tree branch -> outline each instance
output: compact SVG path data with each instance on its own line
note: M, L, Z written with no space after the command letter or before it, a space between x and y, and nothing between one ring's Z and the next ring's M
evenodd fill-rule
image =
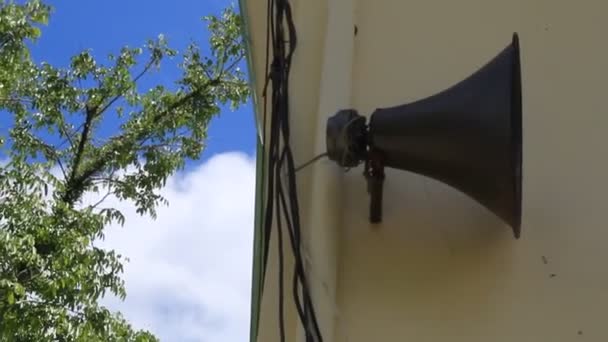
M133 83L137 83L140 78L149 71L152 66L158 61L158 58L151 58L144 68L137 76L133 78ZM123 89L103 107L101 108L97 114L101 114L105 112L108 108L124 95L125 90L127 89Z
M224 48L224 50L221 59L219 59L220 64L217 71L218 76L215 78L220 79L225 71L226 70L228 70L236 64L237 63L232 63L231 67L225 69L224 66L225 62L224 61L228 56L228 47L232 46L237 40L241 36L236 36L238 37L233 37L229 42L225 43ZM237 62L243 57L241 56L237 57ZM242 46L242 41L241 44L237 44Z
M213 75L211 74L207 68L204 63L202 63L202 67L203 71L207 77L209 79L213 79Z
M81 161L84 148L89 136L94 118L102 114L124 95L125 89L123 89L104 106L101 109L97 110L97 108L86 107L87 116L83 125L84 127L76 154L74 166L71 171L70 179L74 179L78 168ZM142 71L132 79L135 84L143 75L147 73L150 69L158 60L158 58L151 58ZM74 146L73 142L66 131L64 134L72 146ZM65 201L68 198L64 198ZM66 203L70 203L68 200Z
M28 99L18 98L4 97L0 97L0 102L15 102L17 103L30 104L34 102Z
M46 301L34 298L28 298L26 299L21 299L20 302L29 304L40 307L41 306L53 308L53 309L64 310L71 314L75 316L84 317L85 317L85 313L83 312L79 312L59 304L55 304L51 302Z
M106 200L112 193L112 191L110 187L109 188L107 192L101 199L91 206L91 209L94 209Z
M65 122L64 122L58 125L59 129L62 135L63 134L66 138L66 140L65 140L57 146L58 149L62 147L65 142L69 142L71 147L71 148L75 148L75 145L70 134L67 129L65 125Z
M64 180L67 179L67 174L65 169L60 159L61 158L56 158L56 160L62 172L64 179Z
M62 199L68 205L73 205L77 198L73 196L74 192L74 187L80 186L80 182L77 179L77 173L80 166L92 126L93 120L96 114L96 108L92 108L88 106L86 108L86 116L81 136L71 169L70 174L66 181L66 189Z
M116 173L116 169L113 169L106 179L107 186L108 190L107 192L101 199L91 206L91 209L94 209L106 200L112 193L112 182L116 182L118 180L114 179L114 174Z
M0 46L0 50L4 49L4 47L8 45L13 39L14 41L14 37L12 32L4 32L6 33L2 33L6 36L2 37L2 42Z
M117 151L125 144L133 143L139 140L147 138L145 134L141 134L131 137L126 133L111 138L107 145L110 145L103 154L91 163L80 175L71 177L71 181L67 183L64 195L62 196L62 200L69 205L73 205L76 200L81 197L84 190L84 186L86 182L90 181L92 176L102 170L107 164L113 154ZM156 114L152 120L153 124L157 124L170 115L175 109L180 107L209 87L219 84L221 82L218 78L208 82L198 89L194 90L172 104L163 111Z
M67 178L67 174L59 156L56 149L46 143L41 139L36 137L32 137L32 138L37 146L39 148L46 159L54 161L58 164L63 174L64 178Z
M236 58L234 62L230 64L227 68L223 70L223 72L228 71L235 67L242 59L245 56L242 54L237 57Z

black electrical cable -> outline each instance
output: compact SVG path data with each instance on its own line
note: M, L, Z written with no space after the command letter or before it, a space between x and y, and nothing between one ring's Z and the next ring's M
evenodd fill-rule
M264 122L263 135L264 143L268 142L268 159L264 157L263 162L267 162L268 178L266 197L266 211L264 217L264 270L266 270L274 214L276 214L279 266L279 331L281 342L285 341L284 303L284 267L283 228L287 229L289 239L295 262L292 289L297 312L305 332L306 342L323 342L313 306L301 252L301 232L295 173L307 164L296 169L290 145L289 108L289 76L291 68L291 62L297 43L297 38L289 0L268 0L267 55L267 78L264 90ZM270 138L266 138L267 102L267 88L272 84L272 97L270 121ZM284 173L287 183L285 188L283 182ZM268 64L270 55L272 49L272 62Z
M326 152L316 156L308 161L302 164L295 168L295 172L298 172L312 164L317 161L323 158L328 156L328 153Z
M280 341L285 341L285 333L284 310L284 299L283 294L284 284L284 266L283 243L282 232L281 209L280 211L281 203L277 202L276 218L277 220L277 236L279 263L279 272L278 276L280 293L279 294L279 325Z

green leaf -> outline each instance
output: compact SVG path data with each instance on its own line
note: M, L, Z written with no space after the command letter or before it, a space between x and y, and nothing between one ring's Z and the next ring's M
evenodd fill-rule
M32 20L36 23L47 25L48 23L48 12L44 11L41 11L36 13L32 16Z
M41 33L41 32L40 28L36 27L31 27L30 32L31 37L35 39L40 37Z

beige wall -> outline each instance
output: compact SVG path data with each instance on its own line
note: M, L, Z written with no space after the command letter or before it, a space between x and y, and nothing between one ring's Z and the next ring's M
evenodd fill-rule
M316 230L307 230L311 272L316 304L320 309L327 341L353 342L366 341L608 341L608 247L608 228L605 222L608 166L605 137L608 127L606 104L608 71L608 3L601 1L467 1L402 0L293 1L300 37L306 42L299 46L293 78L294 120L300 123L295 154L301 162L323 148L325 117L348 105L367 115L380 106L396 105L431 95L468 76L509 43L513 30L520 33L523 90L524 168L522 238L514 241L511 231L482 207L455 190L431 180L401 171L388 171L385 185L384 224L372 227L367 223L368 198L360 168L351 170L341 181L335 174L336 167L327 161L303 173L300 185L306 227L314 226ZM262 309L263 342L277 340L273 280L267 280ZM249 0L249 9L265 1ZM263 52L254 45L254 58ZM352 33L352 25L359 27L356 38ZM258 63L255 72L262 76Z

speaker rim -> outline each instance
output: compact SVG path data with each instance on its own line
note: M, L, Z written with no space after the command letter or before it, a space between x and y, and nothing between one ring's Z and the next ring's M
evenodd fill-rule
M514 191L514 213L513 230L515 238L519 238L521 233L522 199L523 148L522 115L521 71L519 37L518 33L513 33L512 46L514 50L512 73L512 109L511 113L512 131L512 150L514 178L513 183L515 188Z

